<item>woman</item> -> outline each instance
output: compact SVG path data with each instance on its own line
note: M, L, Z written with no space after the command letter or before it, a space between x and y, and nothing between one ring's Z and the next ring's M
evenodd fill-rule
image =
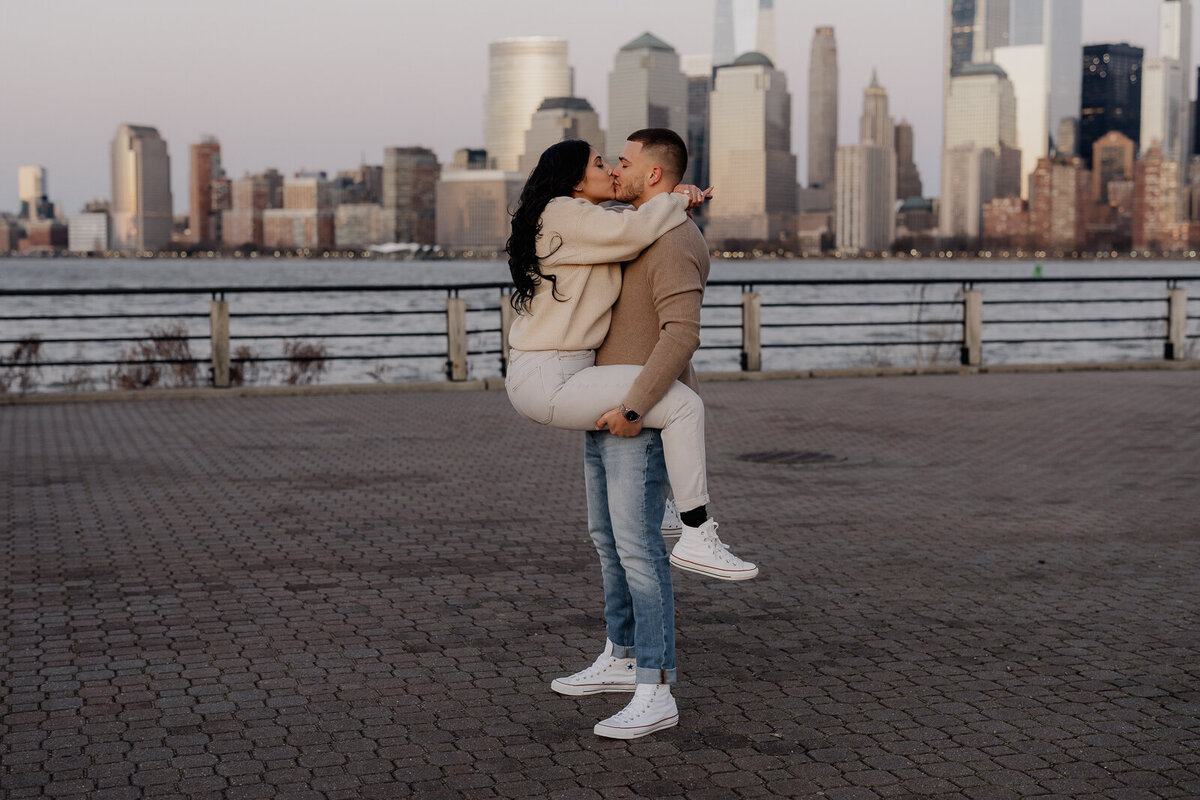
M586 142L569 139L545 150L522 191L506 248L515 288L512 300L520 315L514 322L508 338L512 348L505 386L515 410L535 422L573 430L593 430L600 415L619 405L642 368L634 365L594 366L595 351L605 339L613 305L620 292L622 262L634 258L660 236L685 221L688 208L704 199L697 187L683 186L648 201L635 210L614 210L597 205L615 196L611 170ZM676 381L656 406L642 416L644 426L661 429L665 461L676 505L684 518L684 537L689 543L702 536L689 537L688 517L706 519L707 489L704 447L704 408L698 394ZM710 548L698 559L688 546L689 559L673 553L672 562L681 568L728 580L742 580L757 576L757 567L732 555L716 537L713 523Z

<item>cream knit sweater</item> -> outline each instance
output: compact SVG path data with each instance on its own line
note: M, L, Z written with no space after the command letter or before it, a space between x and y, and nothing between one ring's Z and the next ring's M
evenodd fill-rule
M510 346L520 350L582 350L599 348L608 330L613 306L621 290L621 262L630 260L668 231L686 222L687 197L678 193L664 193L635 209L614 209L596 205L584 199L562 197L551 200L541 215L542 229L537 242L537 253L543 274L557 277L557 291L548 279L539 284L528 310L513 322L509 336Z

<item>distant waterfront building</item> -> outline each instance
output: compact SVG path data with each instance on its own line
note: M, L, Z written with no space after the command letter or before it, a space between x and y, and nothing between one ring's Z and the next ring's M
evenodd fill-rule
M1134 142L1127 136L1117 131L1111 131L1095 141L1092 146L1092 196L1093 202L1106 204L1110 202L1110 185L1115 181L1129 181L1133 179L1135 148Z
M996 195L997 155L992 149L971 143L945 147L942 152L942 168L938 231L943 239L960 240L962 246L972 246L983 234L983 209Z
M923 187L919 171L914 159L914 137L912 125L907 120L903 120L895 126L895 134L894 138L897 162L896 199L900 200L923 196Z
M895 152L892 148L871 144L839 146L836 153L835 174L835 245L839 252L850 255L866 252L883 252L890 247L895 237L895 220L894 205L896 172Z
M489 47L489 75L486 99L484 141L490 168L516 172L524 147L524 138L533 114L546 97L560 97L573 96L573 71L567 61L567 40L559 37L521 37L492 42Z
M762 53L750 52L738 57L732 64L717 68L711 101L710 128L710 181L720 189L717 197L709 204L706 234L714 242L733 240L774 241L793 233L797 201L796 158L791 152L791 99L784 74Z
M644 128L669 128L686 140L687 130L688 82L681 69L680 57L672 47L648 32L622 47L615 57L614 66L608 77L608 133L613 156L620 152L629 134Z
M267 209L262 212L263 245L266 249L289 250L328 250L334 248L334 215L335 183L323 177L314 176L285 179L283 183L283 209Z
M363 163L359 168L352 170L342 170L338 172L337 178L341 192L341 203L362 203L382 205L383 165L370 165Z
M213 183L225 176L221 166L220 145L215 137L204 136L201 142L190 145L190 182L189 187L190 209L189 217L190 241L199 245L212 244L220 241L220 214L213 206Z
M445 170L437 185L437 244L448 250L492 252L502 250L510 234L510 216L507 210L515 207L526 178L522 173L497 170Z
M838 75L836 42L833 27L823 26L815 29L811 46L808 103L808 188L832 190L838 135Z
M48 201L47 192L46 169L40 166L32 165L18 167L19 218L27 220L38 220L50 218L54 216L52 204Z
M394 230L389 241L433 244L436 236L436 188L441 169L435 153L425 147L387 147L384 152L382 204L394 218Z
M454 170L475 169L482 170L487 168L487 153L485 149L461 148L455 152L449 168Z
M757 25L755 45L755 50L767 56L774 64L778 59L778 53L775 22L774 0L758 0Z
M20 238L21 228L20 223L16 217L0 213L0 254L6 254L16 249Z
M1091 201L1091 179L1080 158L1065 159L1041 157L1031 180L1029 207L1030 211L1030 238L1034 246L1046 249L1077 250L1084 247L1088 208Z
M943 237L980 236L983 206L995 197L1019 196L1021 184L1021 156L1017 146L1017 105L1013 85L1001 68L991 64L973 64L962 67L951 80L946 105L942 177L942 199L940 211L939 231ZM966 155L965 147L990 150L995 158ZM991 175L974 175L976 169L991 170ZM957 207L958 202L970 202L969 208Z
M1119 132L1133 141L1136 147L1140 137L1141 115L1143 49L1124 43L1114 44L1106 43L1085 46L1083 52L1082 91L1080 118L1080 154L1088 168L1092 167L1092 144L1109 132Z
M20 253L54 254L67 249L69 244L68 226L59 221L54 219L29 220L24 224L25 232L25 237L19 240L17 248Z
M248 175L232 183L232 209L223 213L222 235L225 246L235 248L247 246L258 248L263 247L263 214L265 210L281 207L283 176L275 170L270 170L263 174Z
M1050 154L1063 119L1074 118L1080 113L1082 73L1079 67L1082 48L1082 15L1081 0L1017 0L1013 3L1010 45L993 49L992 61L1004 70L1013 85L1017 102L1018 148L1021 152L1022 197L1028 197L1028 178L1037 166L1038 159Z
M1009 248L1017 250L1029 248L1029 218L1028 203L1017 196L1006 198L996 198L985 204L983 212L983 232L981 245L986 248L997 249Z
M710 99L712 88L713 63L711 56L681 56L681 67L688 81L687 134L684 138L688 151L688 168L682 182L704 187L710 185L708 147L710 111ZM700 213L706 216L707 208Z
M1186 232L1181 231L1180 217L1177 211L1179 204L1180 183L1177 173L1177 161L1168 157L1157 145L1153 145L1135 164L1132 204L1132 246L1137 249L1154 249L1167 250L1174 249L1187 240ZM1182 227L1186 229L1187 224L1182 222Z
M335 247L340 250L360 249L375 245L391 243L394 239L395 227L394 215L380 205L373 203L344 203L338 205L334 212L334 227Z
M714 29L713 62L714 68L732 63L736 57L734 22L733 0L716 0L714 11Z
M148 126L121 124L111 144L111 182L112 247L117 250L151 252L165 248L170 241L173 227L173 205L170 187L170 162L167 145L155 128Z
M85 212L74 216L69 219L68 232L68 248L71 252L82 253L101 253L109 250L109 216L107 212Z
M578 139L590 143L602 156L606 154L604 131L600 128L599 117L589 102L583 98L560 97L546 99L532 117L531 124L525 139L524 154L521 158L519 171L526 176L530 174L545 150L555 143L570 139Z

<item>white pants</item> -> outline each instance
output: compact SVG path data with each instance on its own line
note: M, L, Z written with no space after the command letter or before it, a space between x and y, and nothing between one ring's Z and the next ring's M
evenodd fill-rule
M564 429L590 431L599 417L621 404L643 367L635 365L594 366L595 351L523 351L512 349L506 379L506 389L513 407L523 416L537 423ZM666 467L677 507L681 512L708 504L704 437L704 411L702 399L692 390L676 380L661 400L641 417L644 427L661 429Z

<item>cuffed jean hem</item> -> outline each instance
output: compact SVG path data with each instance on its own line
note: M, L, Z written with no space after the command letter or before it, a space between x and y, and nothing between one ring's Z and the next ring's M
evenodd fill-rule
M635 681L638 684L676 684L676 669L655 669L651 668L637 667Z
M632 645L628 646L621 646L614 643L613 644L611 656L615 658L636 658L636 647Z

